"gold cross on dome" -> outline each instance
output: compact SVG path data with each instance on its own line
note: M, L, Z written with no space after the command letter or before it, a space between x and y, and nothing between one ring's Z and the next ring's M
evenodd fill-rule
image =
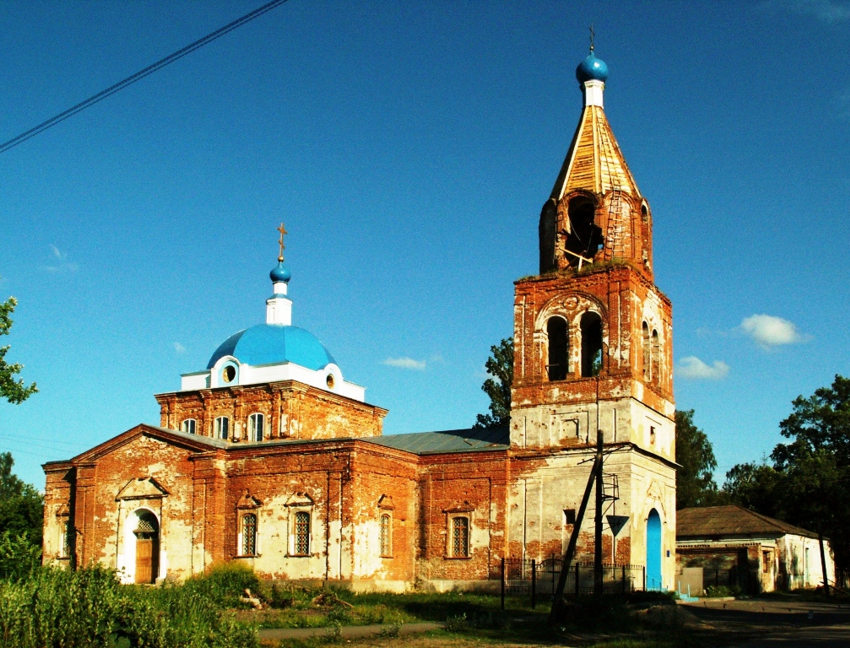
M280 234L279 242L279 261L283 261L283 251L285 247L284 242L284 235L288 233L285 229L284 225L282 222L277 230Z
M594 51L595 47L595 34L593 25L592 23L589 27L590 35L590 48L589 48L591 53Z

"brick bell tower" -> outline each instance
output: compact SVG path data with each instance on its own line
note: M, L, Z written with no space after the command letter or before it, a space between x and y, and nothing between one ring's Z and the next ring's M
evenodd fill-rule
M617 557L637 565L666 553L675 539L675 445L672 379L672 321L670 300L654 285L652 258L652 212L629 170L603 110L603 93L608 74L607 65L591 51L590 55L576 69L584 100L581 118L549 199L543 204L539 224L540 274L515 281L514 324L515 361L510 434L512 450L517 457L545 457L548 467L561 466L541 487L557 509L545 516L551 526L559 510L577 507L589 467L582 465L600 430L607 449L612 450L604 469L619 492L606 493L606 513L630 515L629 544ZM654 510L662 524L662 548L647 540L647 521ZM673 577L669 559L662 569L665 583Z

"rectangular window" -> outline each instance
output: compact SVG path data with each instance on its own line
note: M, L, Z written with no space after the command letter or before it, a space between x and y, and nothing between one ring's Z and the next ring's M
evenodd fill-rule
M248 425L249 437L248 435L248 440L258 442L263 440L264 416L260 413L254 413L249 416Z
M384 557L389 557L392 553L392 519L390 515L385 513L380 516L380 554Z
M308 555L310 550L310 514L304 511L300 511L295 513L295 526L294 553L297 555Z
M60 521L60 551L59 558L69 558L71 554L73 539L73 525L70 520Z
M222 416L215 418L214 425L214 436L219 439L226 440L228 439L229 431L229 418Z
M185 433L192 434L196 434L196 419L184 419L181 425L181 430Z
M256 555L256 541L257 519L256 515L252 513L242 515L242 555L249 556Z
M469 518L461 516L451 518L451 557L469 557Z

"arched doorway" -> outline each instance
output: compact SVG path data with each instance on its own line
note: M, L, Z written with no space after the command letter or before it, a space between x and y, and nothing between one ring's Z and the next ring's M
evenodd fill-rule
M141 510L136 512L137 518L137 524L133 532L136 538L135 547L135 583L146 584L155 583L158 575L159 567L158 561L159 557L159 524L154 514L146 510Z
M654 508L650 513L647 520L646 539L646 590L662 590L661 563L661 522L659 514Z

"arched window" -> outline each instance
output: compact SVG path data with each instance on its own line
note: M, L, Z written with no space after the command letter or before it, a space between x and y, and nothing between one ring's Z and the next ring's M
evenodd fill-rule
M192 434L196 434L196 420L192 418L184 419L181 424L181 431L185 433Z
M380 517L380 553L382 557L390 557L392 554L392 516L388 513L383 513Z
M566 379L568 372L568 338L567 323L562 317L552 317L547 322L546 326L548 342L548 361L547 366L548 380L553 381L562 380Z
M651 378L653 382L660 383L660 339L657 330L653 330L651 336Z
M469 557L469 518L465 516L456 516L451 518L451 542L450 551L452 557Z
M254 442L263 441L264 415L260 413L254 413L249 416L248 423L248 440Z
M592 377L598 375L602 368L602 324L600 316L593 312L587 312L582 315L580 323L582 340L581 359L581 377Z
M643 375L646 380L651 380L652 378L651 372L650 351L650 337L649 328L647 322L643 322L642 327L642 369Z
M214 437L218 439L227 440L229 437L229 418L224 416L215 417L214 424Z
M246 513L242 515L242 540L241 555L246 556L251 556L256 555L257 521L257 516L253 513Z
M294 542L294 553L297 555L309 555L310 549L310 514L305 511L297 511L295 515Z

